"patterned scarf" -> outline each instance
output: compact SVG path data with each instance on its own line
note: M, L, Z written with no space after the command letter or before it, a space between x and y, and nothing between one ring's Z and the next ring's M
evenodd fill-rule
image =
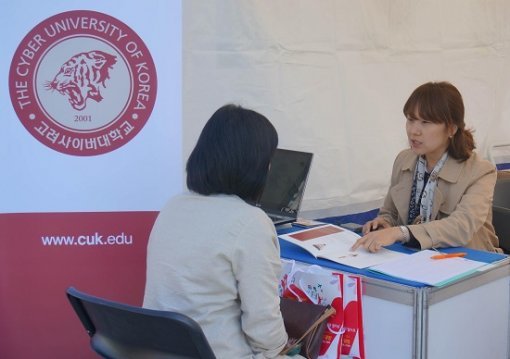
M408 224L417 224L431 221L432 206L435 188L437 187L437 181L438 175L448 157L448 153L445 152L435 166L432 171L427 181L425 180L427 163L424 156L419 156L415 169L413 184L409 206Z

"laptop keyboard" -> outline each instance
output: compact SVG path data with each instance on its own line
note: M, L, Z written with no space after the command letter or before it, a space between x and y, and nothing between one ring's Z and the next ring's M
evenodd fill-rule
M271 220L275 221L284 219L288 219L289 218L288 216L284 216L280 215L270 214L269 216Z

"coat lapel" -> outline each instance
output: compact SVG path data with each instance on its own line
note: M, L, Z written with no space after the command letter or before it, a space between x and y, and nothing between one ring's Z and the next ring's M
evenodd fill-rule
M434 193L434 197L432 207L432 211L431 218L436 219L439 211L441 207L446 199L445 195L446 191L450 184L457 183L460 177L464 164L459 162L451 157L448 158L443 167L439 173L439 178L442 179L438 181L438 185Z
M410 197L413 183L414 172L417 160L417 156L410 156L402 165L401 174L401 178L397 185L394 186L391 190L393 199L399 215L401 223L407 223L409 208Z

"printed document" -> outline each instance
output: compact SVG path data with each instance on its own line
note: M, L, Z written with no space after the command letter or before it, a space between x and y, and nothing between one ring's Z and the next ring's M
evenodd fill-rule
M377 253L372 253L363 248L359 248L355 251L349 250L360 236L352 231L336 226L328 224L279 236L283 240L290 242L301 247L306 250L316 258L321 258L345 265L357 268L365 268L406 256L406 254L401 253L382 248Z
M431 257L437 255L438 251L428 250L422 250L422 251L411 254L401 258L371 267L370 270L396 277L426 284L433 286L442 286L457 280L474 272L487 264L485 263L467 259L460 257L454 257L442 259L432 259Z

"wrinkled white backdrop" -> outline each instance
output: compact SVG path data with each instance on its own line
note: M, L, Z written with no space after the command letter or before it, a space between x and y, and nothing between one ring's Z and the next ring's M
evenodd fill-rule
M402 107L411 92L423 82L447 80L457 86L464 96L467 126L474 128L479 153L485 156L491 144L510 141L510 2L503 0L487 1L465 0L411 0L247 1L225 0L221 1L183 1L183 158L187 158L204 123L216 108L230 101L258 110L271 120L279 132L280 147L314 152L315 156L303 204L303 216L313 218L360 212L378 207L387 190L392 163L396 154L407 145Z

